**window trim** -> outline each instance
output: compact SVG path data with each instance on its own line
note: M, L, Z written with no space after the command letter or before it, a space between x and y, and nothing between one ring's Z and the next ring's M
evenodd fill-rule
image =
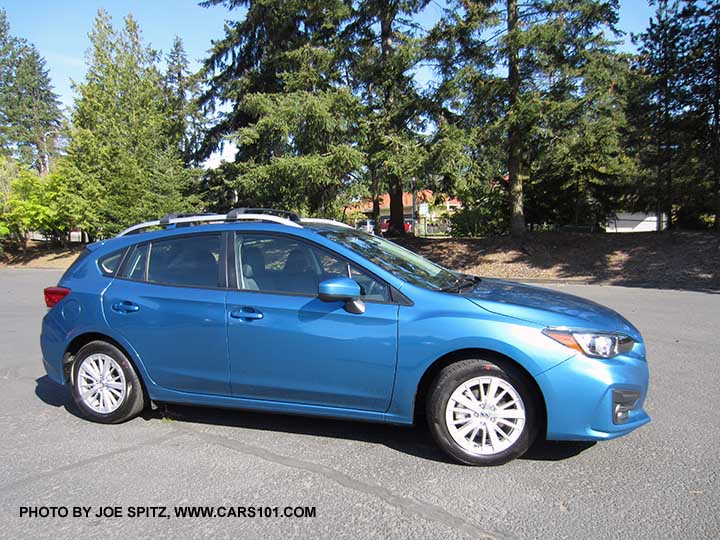
M240 288L240 267L238 263L237 240L238 235L260 235L287 238L308 245L312 248L325 252L349 265L357 268L388 288L389 300L376 300L360 298L363 302L375 304L413 306L414 302L386 281L365 267L337 252L310 239L295 235L275 231L249 230L231 230L229 236L229 241L232 251L232 256L227 257L229 273L234 265L235 275L234 284L230 284L231 278L228 279L229 290L237 292L267 294L285 296L297 296L309 298L319 298L318 294L310 294L284 291L271 291L244 289Z
M150 243L149 241L139 243L130 245L126 249L126 254L123 259L121 265L116 273L115 279L122 279L135 282L146 282L145 278L147 270L147 259L146 261L142 279L135 279L124 275L130 260L134 254L136 250L141 248Z
M228 231L217 231L215 232L197 232L178 235L165 236L130 245L126 249L126 253L120 267L116 273L115 279L120 279L131 282L170 287L194 289L215 290L228 290L227 281L227 268L226 261L227 257L226 248L226 238ZM164 282L152 281L148 280L149 270L149 264L152 251L152 243L199 236L218 236L220 249L218 263L217 285L213 287L209 286L178 284ZM132 255L136 250L145 246L148 245L148 252L146 258L144 271L142 279L136 279L125 276L126 266Z

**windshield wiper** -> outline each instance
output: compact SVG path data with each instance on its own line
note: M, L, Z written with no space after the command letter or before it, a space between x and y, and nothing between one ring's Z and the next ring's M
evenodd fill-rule
M446 292L458 292L466 288L476 284L480 282L481 278L477 276L469 275L461 275L454 284L448 287L441 289L441 291Z

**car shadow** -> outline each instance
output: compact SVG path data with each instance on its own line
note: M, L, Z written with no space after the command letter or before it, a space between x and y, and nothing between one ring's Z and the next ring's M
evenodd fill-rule
M58 384L51 379L46 375L36 379L35 395L43 402L54 407L74 408L74 404L68 388Z
M350 440L383 445L396 451L430 461L455 464L434 444L428 428L424 422L414 426L402 426L323 418L288 415L275 413L271 414L244 410L223 409L172 404L161 404L156 409L147 408L141 416L146 421L166 420L223 427L235 427L253 430ZM584 442L548 441L539 438L521 459L536 461L559 461L572 458L595 444ZM43 402L54 407L62 407L73 416L82 417L73 401L68 388L56 383L46 376L36 379L35 395Z

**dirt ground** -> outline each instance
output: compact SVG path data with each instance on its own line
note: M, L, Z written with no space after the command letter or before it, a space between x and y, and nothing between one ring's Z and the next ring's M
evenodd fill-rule
M482 276L531 281L575 281L618 285L697 290L720 290L720 235L709 233L676 232L672 233L592 234L570 233L531 233L521 240L505 236L476 239L432 239L410 238L400 242L407 247L444 266Z
M474 239L443 238L439 239L409 238L396 241L446 267L483 276L528 281L562 281L693 290L720 291L720 234L694 232L674 232L661 234L651 233L617 234L547 233L529 233L522 239L515 239L505 236ZM41 244L31 244L27 253L7 253L0 260L0 267L66 268L77 256L82 248L49 250Z
M12 251L6 247L4 252L0 249L0 268L4 267L17 268L27 267L32 268L42 268L65 269L74 261L83 249L82 245L70 249L58 247L59 248L48 248L45 244L38 242L30 242L25 253L18 251Z

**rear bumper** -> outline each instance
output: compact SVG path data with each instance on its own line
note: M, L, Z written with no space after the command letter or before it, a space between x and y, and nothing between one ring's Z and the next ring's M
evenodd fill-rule
M59 384L66 384L63 362L65 347L65 332L57 315L53 309L47 313L43 319L40 339L40 343L43 356L43 364L47 374L54 381Z
M593 359L578 355L543 373L536 378L545 399L547 410L547 439L552 440L602 440L615 438L626 434L651 421L643 407L648 388L648 367L644 357L644 348L640 344L637 349L628 355L609 360ZM615 417L618 396L636 393L640 397L619 423Z

